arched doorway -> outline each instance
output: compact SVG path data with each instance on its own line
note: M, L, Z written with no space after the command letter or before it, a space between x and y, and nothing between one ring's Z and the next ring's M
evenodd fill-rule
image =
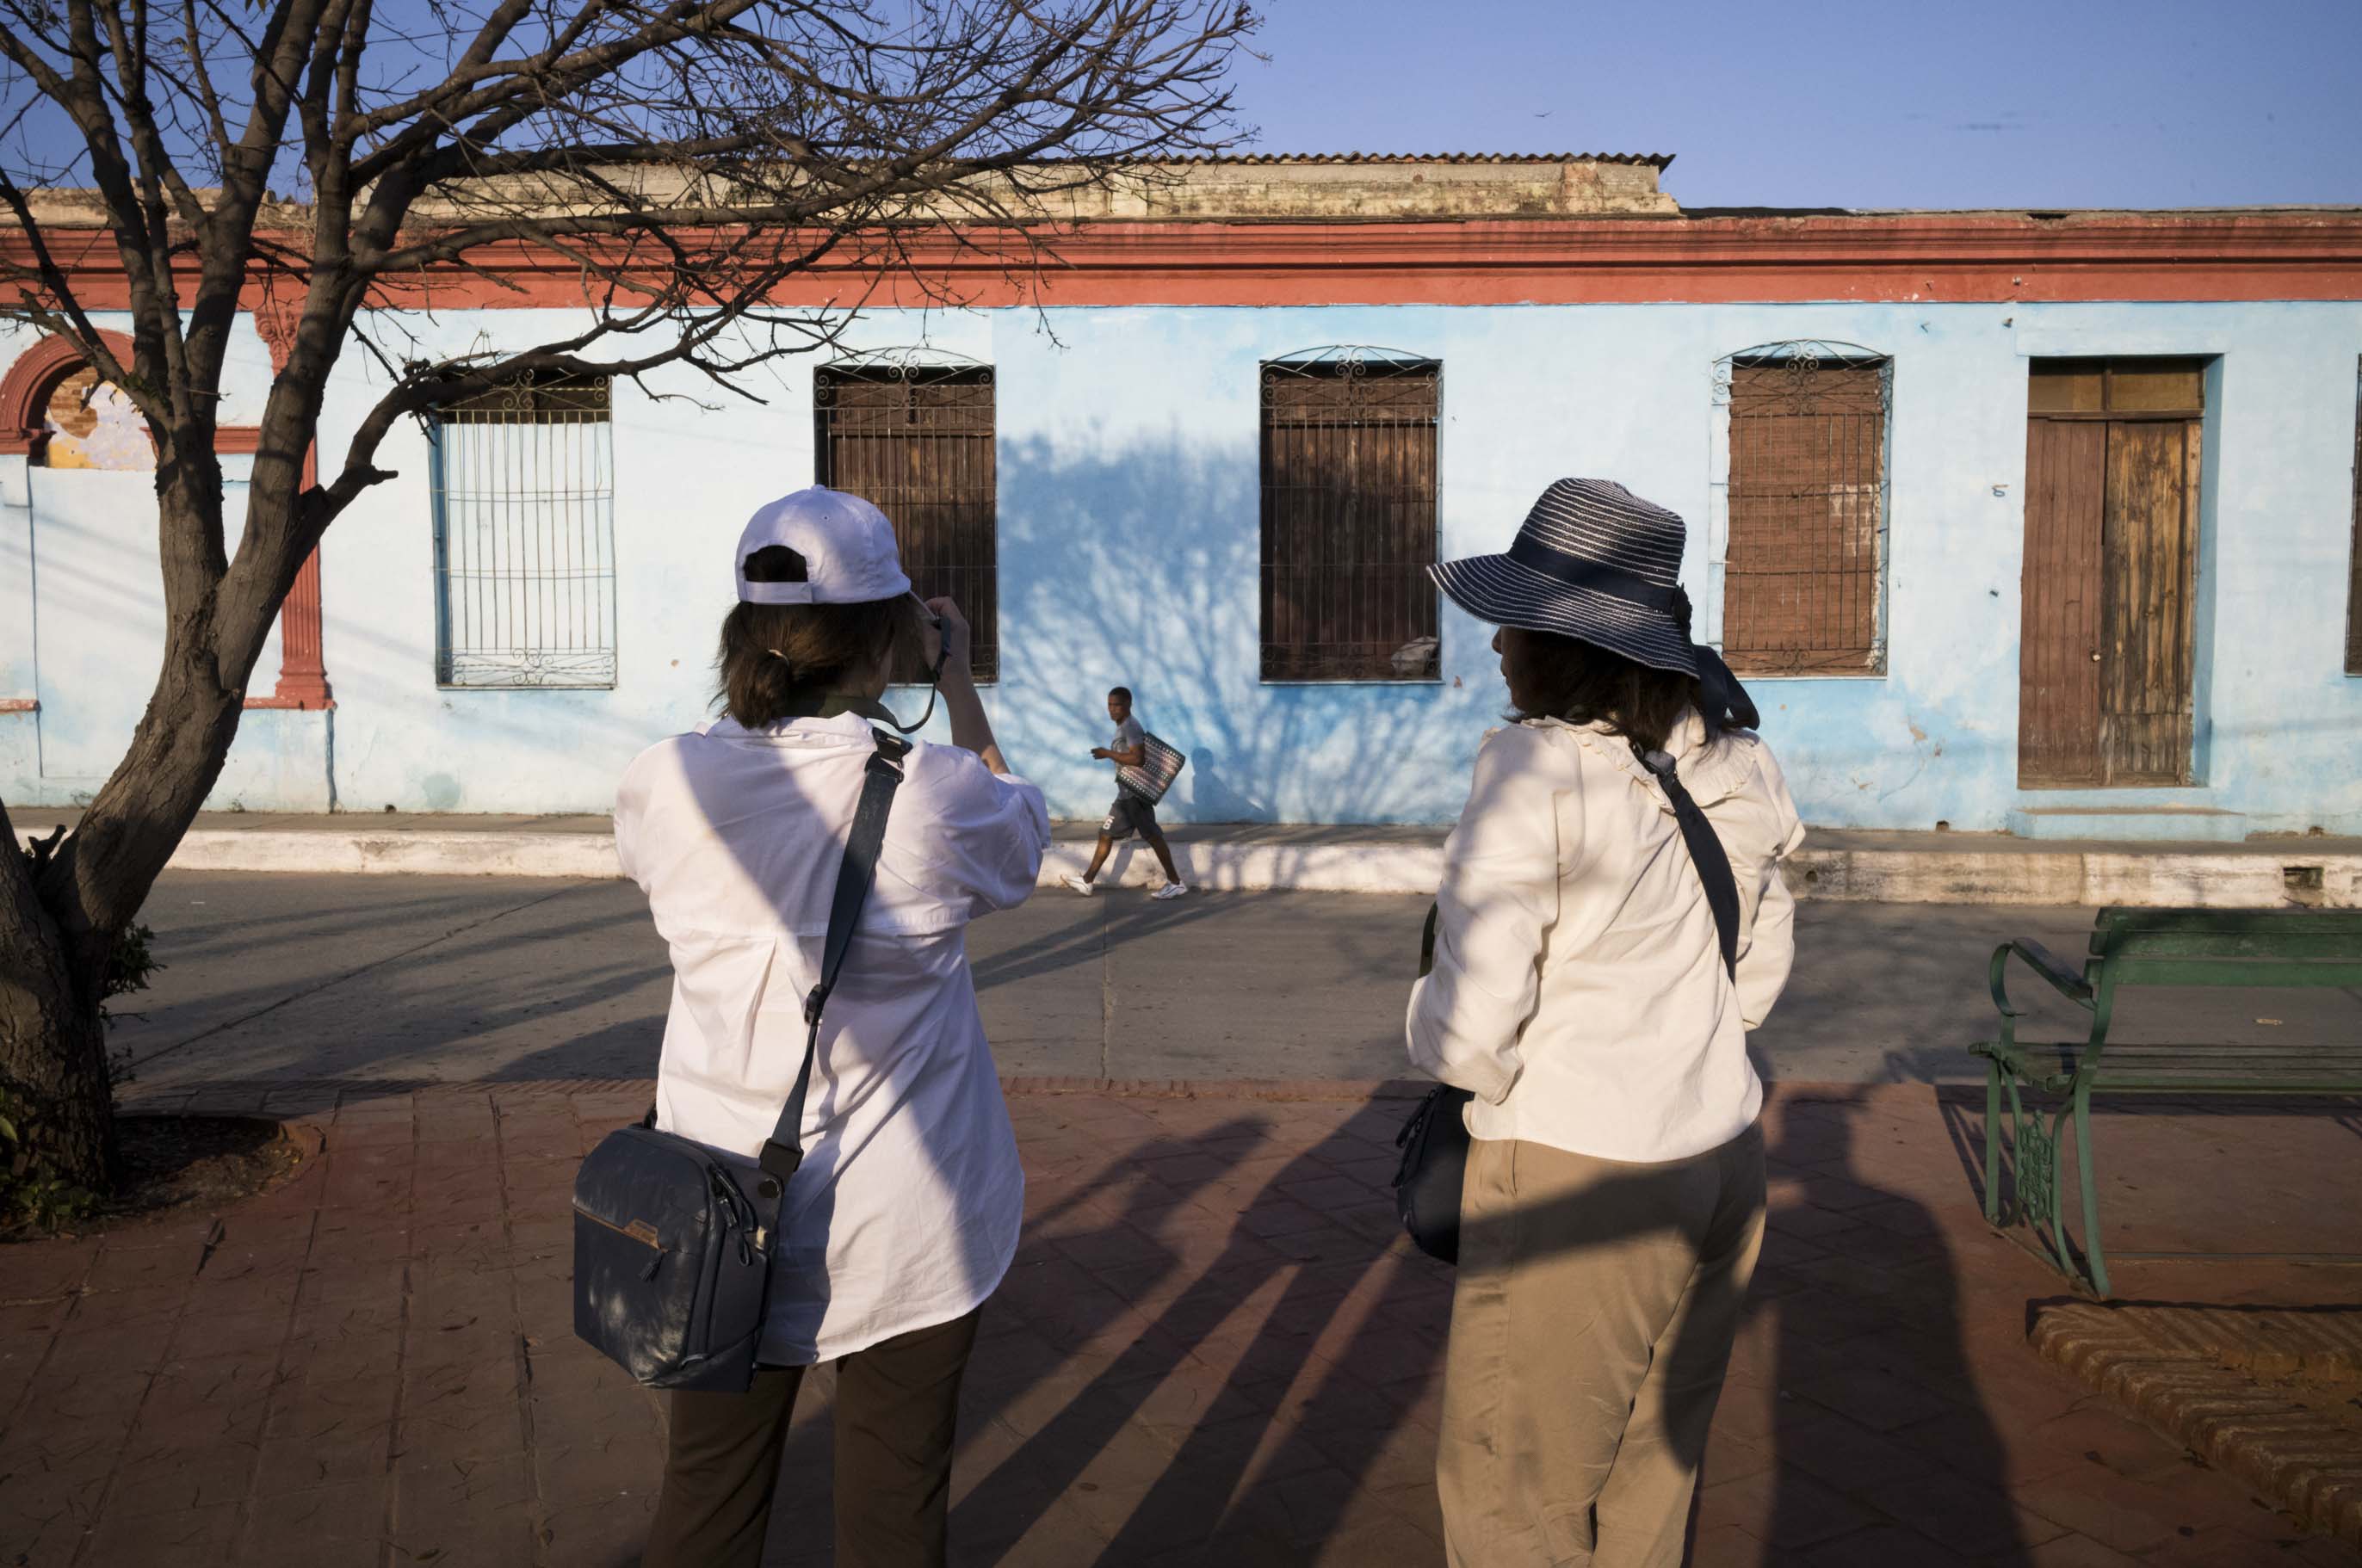
M152 689L162 650L165 622L158 554L154 445L143 418L122 390L105 381L71 343L50 337L19 357L0 383L0 438L27 463L25 535L8 551L24 556L30 667L40 706L39 770L45 790L73 794L94 790L124 756ZM109 334L107 347L121 364L132 357L129 340Z

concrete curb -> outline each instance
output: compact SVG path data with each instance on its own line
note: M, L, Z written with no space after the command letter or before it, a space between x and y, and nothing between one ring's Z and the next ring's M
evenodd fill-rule
M530 878L613 879L621 875L611 834L602 833L459 832L403 831L390 833L198 829L186 833L169 864L174 870L348 874L479 875Z
M2283 846L2199 851L2185 848L1804 849L1788 864L1788 884L1801 899L1838 901L2175 907L2362 909L2362 854L2322 852L2295 840ZM186 834L170 864L177 870L299 873L458 875L599 879L620 875L610 834L586 832L238 830L194 830ZM1278 890L1409 895L1432 894L1440 877L1440 845L1377 841L1299 844L1188 839L1175 845L1183 875L1195 887L1225 891ZM1162 879L1153 857L1134 841L1120 847L1102 879L1111 886L1147 887ZM1042 886L1087 866L1090 845L1063 839L1043 859Z
M2175 848L1950 851L1804 849L1788 863L1788 882L1799 898L1847 901L2256 909L2299 905L2328 909L2362 909L2362 855L2308 851L2299 840L2285 847L2201 852Z

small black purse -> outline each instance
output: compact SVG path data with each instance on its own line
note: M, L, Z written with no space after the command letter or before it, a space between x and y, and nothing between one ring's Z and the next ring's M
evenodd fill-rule
M779 1211L789 1179L801 1163L800 1132L825 1001L834 987L876 868L907 743L873 731L876 745L834 888L820 975L803 1007L809 1032L801 1065L747 1193L742 1171L700 1143L656 1128L653 1109L642 1122L610 1133L580 1165L573 1196L575 1331L646 1386L714 1392L745 1392L751 1385L762 1331Z
M1462 1193L1471 1140L1462 1113L1474 1096L1467 1090L1440 1083L1424 1096L1400 1129L1395 1143L1402 1152L1393 1181L1400 1220L1414 1244L1429 1255L1449 1264L1457 1264ZM1716 922L1723 962L1735 980L1739 903L1736 882L1725 850L1711 825L1678 778L1672 758L1663 753L1645 753L1634 746L1643 767L1664 790L1702 882ZM1418 975L1423 977L1431 971L1439 910L1431 905L1426 921Z

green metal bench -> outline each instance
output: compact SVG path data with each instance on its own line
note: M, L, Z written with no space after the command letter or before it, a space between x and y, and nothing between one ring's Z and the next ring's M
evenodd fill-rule
M2080 973L2033 940L2005 943L1995 950L1989 970L1991 992L2000 1014L2000 1038L1970 1048L1988 1064L1984 1211L1990 1223L2003 1224L2000 1154L2004 1089L2013 1132L2018 1214L2039 1237L2047 1224L2052 1260L2061 1271L2104 1297L2111 1293L2101 1234L2089 1110L2093 1093L2166 1095L2362 1094L2362 1025L2345 1038L2306 1047L2109 1043L2107 1037L2118 993L2127 987L2362 988L2362 911L2275 911L2111 909L2101 911L2092 927L2089 955ZM2005 976L2012 956L2091 1016L2087 1040L2047 1043L2020 1041L2015 1031L2025 1010L2011 1005ZM2066 1242L2060 1137L2070 1116L2080 1178L2088 1274L2079 1271ZM2059 1098L2055 1109L2028 1108L2022 1088Z

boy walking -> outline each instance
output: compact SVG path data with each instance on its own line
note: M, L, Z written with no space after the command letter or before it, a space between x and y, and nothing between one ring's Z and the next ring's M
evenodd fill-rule
M1092 860L1084 875L1065 874L1062 883L1083 896L1093 893L1095 881L1116 842L1138 834L1153 850L1167 879L1151 897L1163 901L1177 898L1187 892L1155 816L1154 804L1119 784L1116 797L1103 823ZM1142 766L1144 759L1144 730L1131 712L1132 698L1129 688L1113 687L1107 696L1108 712L1116 728L1110 745L1092 748L1093 758L1108 760L1119 767Z

